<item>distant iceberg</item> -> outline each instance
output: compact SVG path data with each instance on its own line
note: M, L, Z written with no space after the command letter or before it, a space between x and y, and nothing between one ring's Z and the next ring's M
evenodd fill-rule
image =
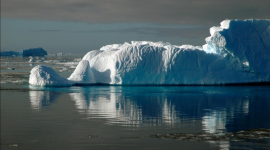
M36 66L31 72L29 82L31 85L46 86L97 84L128 85L143 85L147 84L164 85L206 85L229 84L261 82L270 82L270 19L262 20L248 19L250 20L225 20L221 22L221 26L209 28L211 36L206 38L206 44L201 47L199 46L185 45L179 46L168 43L160 42L138 41L132 41L131 43L117 44L104 46L99 50L94 50L87 53L80 62L75 70L67 80L61 77L51 78L47 76L56 76L54 72L49 67L43 66Z
M21 53L16 51L1 51L0 54L1 57L8 57L21 56Z
M30 48L32 49L21 50L20 52L23 57L36 56L42 56L42 57L46 55L48 55L46 51L42 48Z
M25 57L34 56L38 56L45 57L43 56L48 55L47 52L48 51L46 51L42 48L29 48L31 49L27 49L19 51L1 51L0 56L3 57L7 57L20 56Z

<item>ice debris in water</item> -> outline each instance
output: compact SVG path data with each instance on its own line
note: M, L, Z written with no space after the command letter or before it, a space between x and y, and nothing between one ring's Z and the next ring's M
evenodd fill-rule
M9 147L14 148L18 147L18 144L10 144Z
M30 62L36 62L35 58L31 57L29 61Z
M49 71L49 67L41 66L36 66L31 72L29 83L33 85L46 86L52 86L80 84L94 84L98 83L107 84L156 84L160 85L165 84L212 84L241 83L264 82L270 82L270 19L261 20L250 19L248 20L224 20L219 27L214 27L210 28L210 36L206 38L206 44L201 47L199 46L185 45L179 46L168 43L160 42L138 41L132 41L131 43L115 44L104 46L99 50L94 50L87 53L79 63L75 70L68 79L64 79L51 70ZM42 74L40 72L47 72Z
M11 70L15 70L15 68L11 67L7 68L7 69Z
M269 139L270 137L270 129L266 129L260 128L258 129L252 129L239 131L235 133L231 132L217 133L179 133L159 134L155 134L150 136L153 138L157 138L172 139L176 139L185 141L189 140L194 141L246 141L244 140L254 141L252 140L258 141L259 138L262 142L262 139Z

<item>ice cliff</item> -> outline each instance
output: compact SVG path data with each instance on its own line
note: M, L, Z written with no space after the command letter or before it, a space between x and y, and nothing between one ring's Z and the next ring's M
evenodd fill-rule
M214 27L210 28L210 32L211 36L206 38L206 44L201 47L197 46L185 45L179 46L161 42L135 41L129 43L108 45L103 47L99 50L94 50L87 53L78 65L76 69L67 80L56 78L45 78L39 72L46 72L45 75L51 75L53 70L44 66L36 66L31 72L29 83L33 85L50 86L61 85L60 82L63 82L63 85L86 84L94 84L98 83L105 84L118 84L123 85L146 84L156 84L160 85L167 84L183 84L188 85L195 84L210 85L234 83L270 82L270 19L260 20L251 19L249 20L224 20L219 27Z

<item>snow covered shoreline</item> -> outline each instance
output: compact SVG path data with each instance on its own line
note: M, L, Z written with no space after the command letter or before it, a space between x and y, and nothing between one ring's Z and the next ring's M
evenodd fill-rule
M74 71L68 79L62 78L51 68L44 66L37 66L32 69L29 80L30 85L39 86L61 86L84 85L99 84L122 85L206 85L237 84L270 83L270 20L257 20L251 19L249 20L223 20L220 27L214 27L210 28L210 32L211 36L206 38L206 44L201 47L199 46L185 45L179 46L168 43L160 42L138 41L132 41L131 43L117 44L104 46L99 50L94 50L87 53L79 63Z

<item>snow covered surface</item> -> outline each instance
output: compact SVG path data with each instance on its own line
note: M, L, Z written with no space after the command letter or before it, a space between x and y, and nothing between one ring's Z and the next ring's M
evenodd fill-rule
M132 41L131 43L117 44L104 46L99 50L94 50L87 53L80 62L75 70L67 80L63 79L49 68L44 66L35 68L31 71L29 83L33 85L48 86L54 86L77 84L94 84L98 83L105 84L119 84L123 85L146 84L184 84L188 85L195 84L214 84L239 83L270 82L270 20L257 20L251 19L249 20L223 20L220 27L214 27L210 28L210 37L206 37L206 44L201 47L199 46L185 45L179 46L168 43L160 42L138 41ZM49 75L53 76L48 79ZM43 74L39 72L47 72Z

